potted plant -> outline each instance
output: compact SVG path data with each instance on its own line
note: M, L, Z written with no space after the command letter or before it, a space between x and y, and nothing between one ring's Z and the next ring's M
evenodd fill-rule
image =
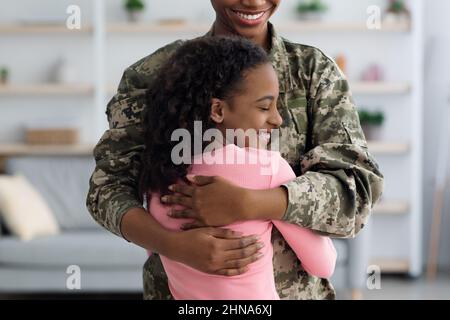
M384 119L384 114L380 111L371 112L367 110L360 110L358 112L361 126L363 130L367 140L380 140L382 131L382 126L384 122L385 118Z
M5 67L1 67L0 70L0 84L6 84L8 82L9 72L7 68Z
M299 3L297 7L297 11L299 14L301 19L310 21L313 20L320 20L325 12L329 9L328 8L321 0L304 0Z
M125 8L128 14L128 20L131 22L135 22L139 21L142 13L145 8L145 3L141 0L126 0L125 3Z
M404 0L389 0L389 5L386 11L384 18L384 22L387 23L409 23L410 19L410 12L406 5Z

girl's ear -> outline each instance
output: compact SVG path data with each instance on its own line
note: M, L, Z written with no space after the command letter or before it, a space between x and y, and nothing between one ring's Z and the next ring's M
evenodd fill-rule
M224 103L223 101L219 99L213 98L211 101L211 111L210 116L213 121L217 124L219 124L223 122L224 118Z

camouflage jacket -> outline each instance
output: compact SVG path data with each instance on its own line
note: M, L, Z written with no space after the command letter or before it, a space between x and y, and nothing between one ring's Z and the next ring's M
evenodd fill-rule
M280 152L294 169L298 178L285 185L288 191L289 203L283 220L334 237L354 237L363 227L376 201L380 198L383 188L383 177L376 162L368 150L348 83L339 69L333 61L316 48L291 42L277 35L272 25L270 25L271 39L270 58L279 77L280 89L279 108L283 123L280 133ZM90 181L90 188L87 198L87 206L94 219L114 234L121 236L120 225L122 217L129 209L143 206L138 197L137 185L140 168L140 157L143 150L143 137L140 118L142 110L146 107L144 97L158 68L184 41L179 40L160 49L126 69L116 94L108 104L106 112L110 127L101 138L94 150L96 167ZM271 238L274 246L274 269L277 291L282 299L335 299L335 293L330 281L307 275L300 262L275 227ZM166 276L158 255L152 255L144 265L144 299L171 299ZM211 30L206 36L214 36Z

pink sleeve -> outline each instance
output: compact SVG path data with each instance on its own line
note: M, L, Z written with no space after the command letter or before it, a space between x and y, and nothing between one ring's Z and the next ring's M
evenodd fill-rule
M335 266L337 254L333 244L330 238L316 234L310 230L286 222L273 220L273 223L283 236L289 245L296 254L305 270L312 275L321 278L330 278L333 274Z
M330 278L334 272L337 255L334 245L329 237L319 235L308 229L279 220L272 220L273 223L283 236L289 245L296 254L306 272L314 276L321 278ZM275 164L270 188L274 188L295 178L295 174L289 164L278 154L279 158L275 162Z

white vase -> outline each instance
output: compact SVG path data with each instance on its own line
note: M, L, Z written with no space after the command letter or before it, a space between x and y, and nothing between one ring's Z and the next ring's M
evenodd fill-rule
M366 140L374 141L378 141L382 140L382 137L383 129L381 125L365 124L361 126L362 127Z
M70 84L77 83L79 80L79 75L78 71L75 67L75 66L69 64L66 59L62 58L60 58L55 64L53 68L51 76L51 80L56 83L63 84Z
M299 16L301 20L306 21L321 21L323 17L323 13L321 12L305 12L303 13L299 13Z
M134 10L129 10L128 12L127 10L128 21L131 23L135 23L141 21L143 12L142 11Z
M0 84L7 84L8 80L8 72L4 73L5 72L1 72L0 75Z

